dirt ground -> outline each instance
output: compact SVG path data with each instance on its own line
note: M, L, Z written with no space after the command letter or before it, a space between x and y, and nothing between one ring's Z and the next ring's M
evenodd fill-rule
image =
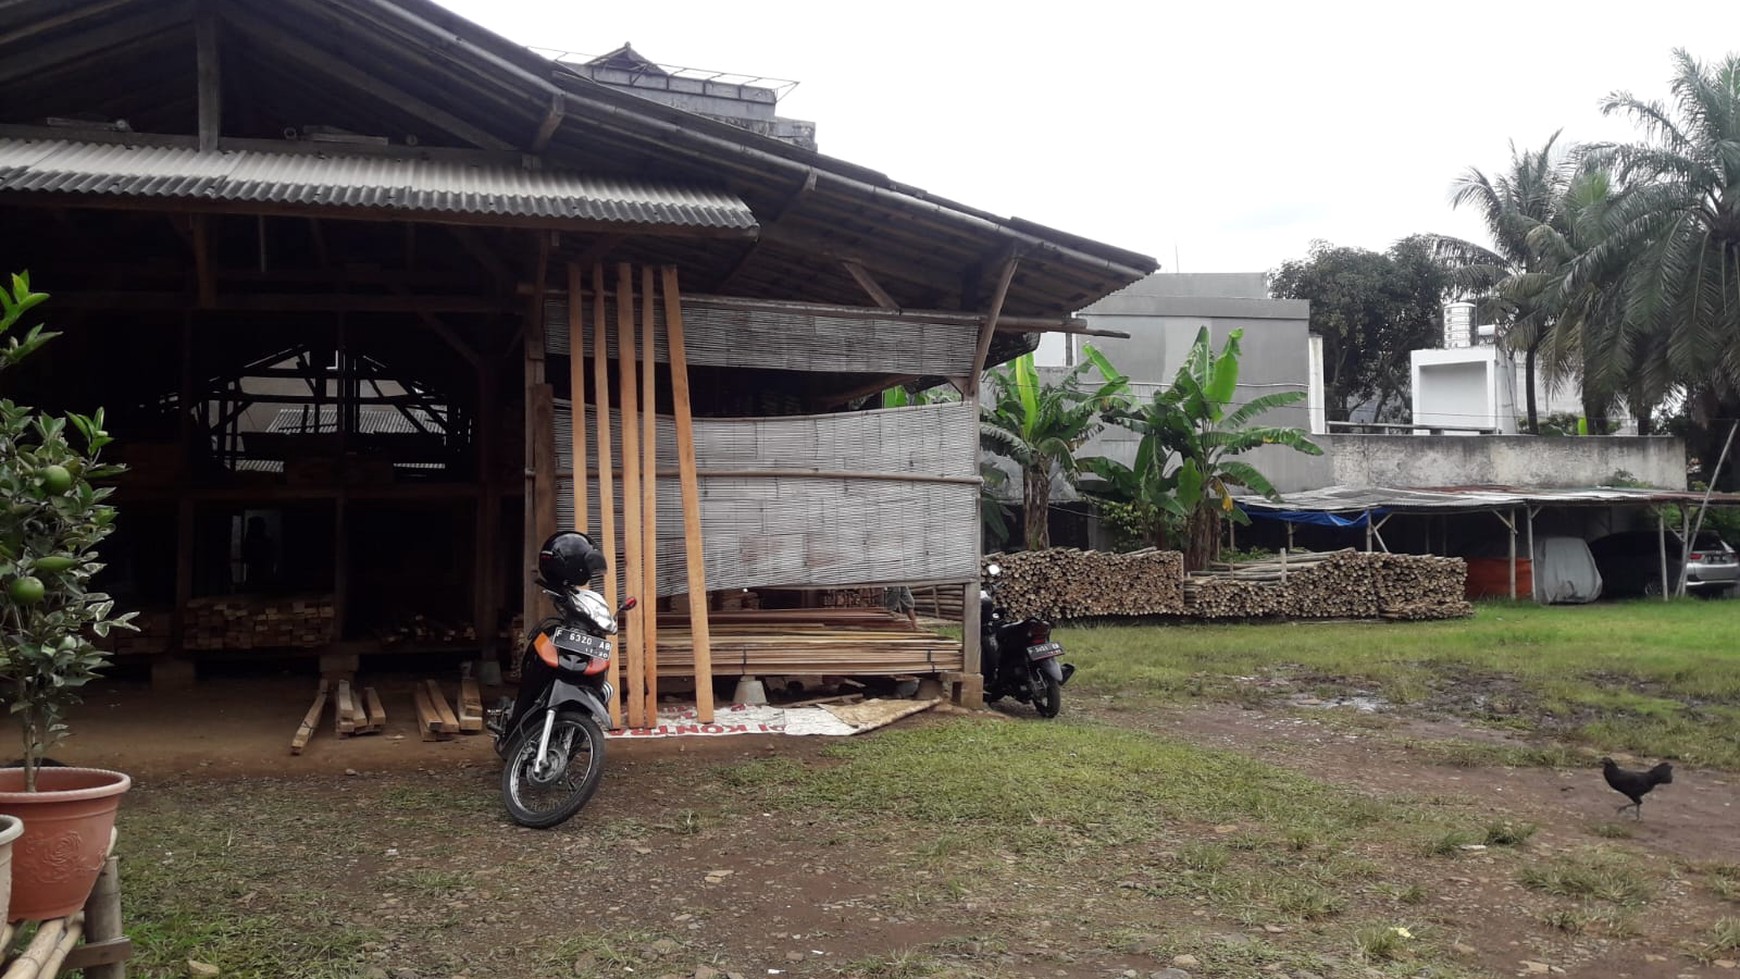
M959 964L966 975L1175 979L1173 955L1193 955L1206 975L1284 975L1279 967L1226 965L1254 940L1285 945L1288 931L1245 928L1180 907L1177 921L1152 921L1104 881L1071 878L1066 868L1038 867L991 882L958 880L925 840L888 839L875 854L853 852L827 823L788 812L721 811L701 773L774 755L817 764L830 739L769 736L613 741L607 778L583 820L546 834L506 825L496 799L498 766L485 734L427 744L414 731L409 676L375 679L390 715L385 733L340 740L327 719L301 756L291 757L288 745L314 687L278 677L206 681L185 691L153 692L144 683L99 683L73 719L77 736L54 753L61 762L125 769L136 779L127 807L160 814L188 806L230 807L240 827L255 819L249 798L266 810L389 811L382 801L428 792L436 818L342 823L349 840L323 859L301 859L301 887L330 890L324 927L369 926L385 936L364 946L364 979L507 975L728 976L929 976ZM1547 853L1602 844L1618 799L1602 783L1598 770L1455 768L1426 762L1403 742L1497 736L1450 722L1398 720L1376 731L1325 722L1307 711L1216 706L1129 709L1082 696L1066 702L1066 712L1244 754L1379 798L1456 797L1474 816L1523 819L1541 828L1530 846ZM1677 877L1631 936L1566 934L1517 911L1524 898L1511 871L1476 853L1436 880L1424 915L1455 937L1458 974L1602 976L1672 979L1733 974L1727 960L1699 963L1682 951L1691 925L1725 909ZM1684 771L1650 799L1624 847L1674 866L1740 859L1740 785L1723 773ZM555 910L613 928L633 948L552 944L548 916ZM1019 708L974 718L922 716L900 723L1043 723ZM264 901L262 888L239 880L225 893L245 905ZM461 855L454 852L455 819L466 822ZM922 946L930 956L923 967L901 956ZM1349 964L1329 974L1358 976L1368 970Z

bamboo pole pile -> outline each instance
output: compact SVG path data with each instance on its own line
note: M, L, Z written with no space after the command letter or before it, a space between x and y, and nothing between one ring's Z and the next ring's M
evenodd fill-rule
M1054 620L1106 616L1178 615L1185 611L1182 583L1182 556L1177 552L1151 549L1128 553L1119 553L1055 548L995 555L986 556L984 564L997 563L1001 569L997 587L997 604L1017 616L1036 616Z
M1189 615L1200 618L1383 618L1413 620L1461 617L1472 614L1472 607L1462 598L1467 566L1461 559L1421 555L1366 553L1346 549L1333 552L1289 552L1262 561L1213 565L1209 570L1192 574L1182 586Z

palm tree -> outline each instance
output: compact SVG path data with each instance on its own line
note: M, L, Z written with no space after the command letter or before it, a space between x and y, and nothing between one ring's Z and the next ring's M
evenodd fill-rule
M1644 101L1621 91L1603 100L1603 112L1631 117L1645 131L1643 142L1592 146L1589 159L1612 170L1621 187L1605 219L1607 236L1578 260L1570 278L1573 285L1598 280L1617 256L1626 256L1623 337L1635 360L1641 350L1650 356L1637 361L1649 389L1658 391L1682 384L1695 401L1713 406L1712 411L1732 418L1740 408L1740 56L1731 55L1709 68L1676 49L1671 105Z
M1129 382L1099 351L1084 346L1085 360L1071 369L1058 384L1042 383L1030 353L991 373L992 399L982 408L981 441L994 453L1009 458L1022 469L1026 546L1030 549L1049 548L1049 515L1051 482L1054 470L1073 484L1078 472L1074 451L1103 428L1102 413L1121 403ZM1083 387L1088 372L1098 372L1102 382L1090 392Z
M1552 305L1535 302L1532 296L1502 286L1513 277L1541 273L1545 264L1530 244L1530 235L1536 228L1555 224L1560 218L1558 210L1575 165L1568 155L1554 152L1560 133L1556 131L1539 150L1520 152L1512 142L1509 171L1491 179L1481 169L1470 167L1452 186L1452 207L1475 207L1493 241L1492 249L1450 236L1433 236L1439 255L1455 267L1454 283L1467 291L1483 297L1485 312L1504 321L1503 341L1509 349L1525 350L1527 423L1530 432L1538 434L1536 374L1537 356L1553 325L1556 311Z
M1083 465L1106 482L1099 494L1134 507L1137 513L1151 519L1158 536L1171 536L1184 552L1186 569L1204 568L1218 553L1221 519L1248 524L1249 518L1235 505L1231 489L1244 488L1275 500L1279 496L1268 479L1250 464L1235 457L1265 444L1285 445L1314 456L1323 451L1296 428L1253 426L1249 423L1266 412L1305 399L1305 391L1279 392L1256 397L1233 410L1237 389L1242 330L1232 331L1218 356L1211 349L1208 328L1203 327L1169 388L1161 389L1146 403L1116 407L1107 412L1107 420L1141 436L1134 467L1106 458L1083 459Z

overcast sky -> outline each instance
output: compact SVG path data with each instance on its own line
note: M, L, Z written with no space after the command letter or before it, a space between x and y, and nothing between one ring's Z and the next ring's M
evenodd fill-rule
M438 0L451 9L519 43L597 55L628 41L654 62L796 80L779 114L816 122L821 151L972 206L1037 222L1155 256L1169 272L1263 271L1305 253L1312 239L1379 249L1410 233L1432 231L1479 237L1477 221L1447 205L1449 183L1470 164L1497 171L1508 161L1508 140L1533 147L1563 126L1566 140L1629 139L1630 126L1599 114L1599 100L1614 89L1665 100L1674 46L1709 62L1740 48L1740 37L1720 29L1732 22L1732 2L1636 4L1506 2L1116 3L1099 0L1014 4L898 0L861 4L761 0L757 2L557 3L547 0Z

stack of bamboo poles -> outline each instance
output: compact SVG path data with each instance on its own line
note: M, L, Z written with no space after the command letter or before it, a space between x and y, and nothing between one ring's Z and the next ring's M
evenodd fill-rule
M618 264L616 281L618 394L622 439L620 455L614 455L609 424L610 393L605 312L605 270L601 264L591 268L593 377L589 399L584 367L585 323L581 268L574 262L568 266L573 468L576 529L591 534L586 488L588 452L585 405L590 401L597 424L595 458L601 501L614 500L614 477L619 471L623 482L622 514L601 503L599 544L611 561L604 580L604 597L613 609L618 606L616 557L618 520L623 534L621 581L638 603L626 615L608 677L619 693L610 706L614 726L643 727L656 722L661 645L657 612L656 447L655 292L662 298L672 388L683 515L688 589L693 595L706 595L697 471L680 293L676 267L663 267L661 290L651 267L642 267L638 297L630 264ZM713 720L710 630L705 602L697 602L683 644L684 674L694 674L698 713L703 724ZM640 309L638 359L635 316L636 298Z
M1038 616L1054 620L1086 617L1140 615L1175 615L1185 611L1182 591L1182 556L1176 552L1151 549L1128 553L1118 553L1054 548L1042 550L989 555L983 563L1000 565L997 587L997 604L1017 616Z
M1472 608L1462 597L1467 565L1459 558L1362 552L1346 549L1333 552L1286 552L1274 558L1237 564L1216 564L1206 571L1193 573L1183 584L1187 614L1202 618L1382 618L1416 620L1471 616Z

